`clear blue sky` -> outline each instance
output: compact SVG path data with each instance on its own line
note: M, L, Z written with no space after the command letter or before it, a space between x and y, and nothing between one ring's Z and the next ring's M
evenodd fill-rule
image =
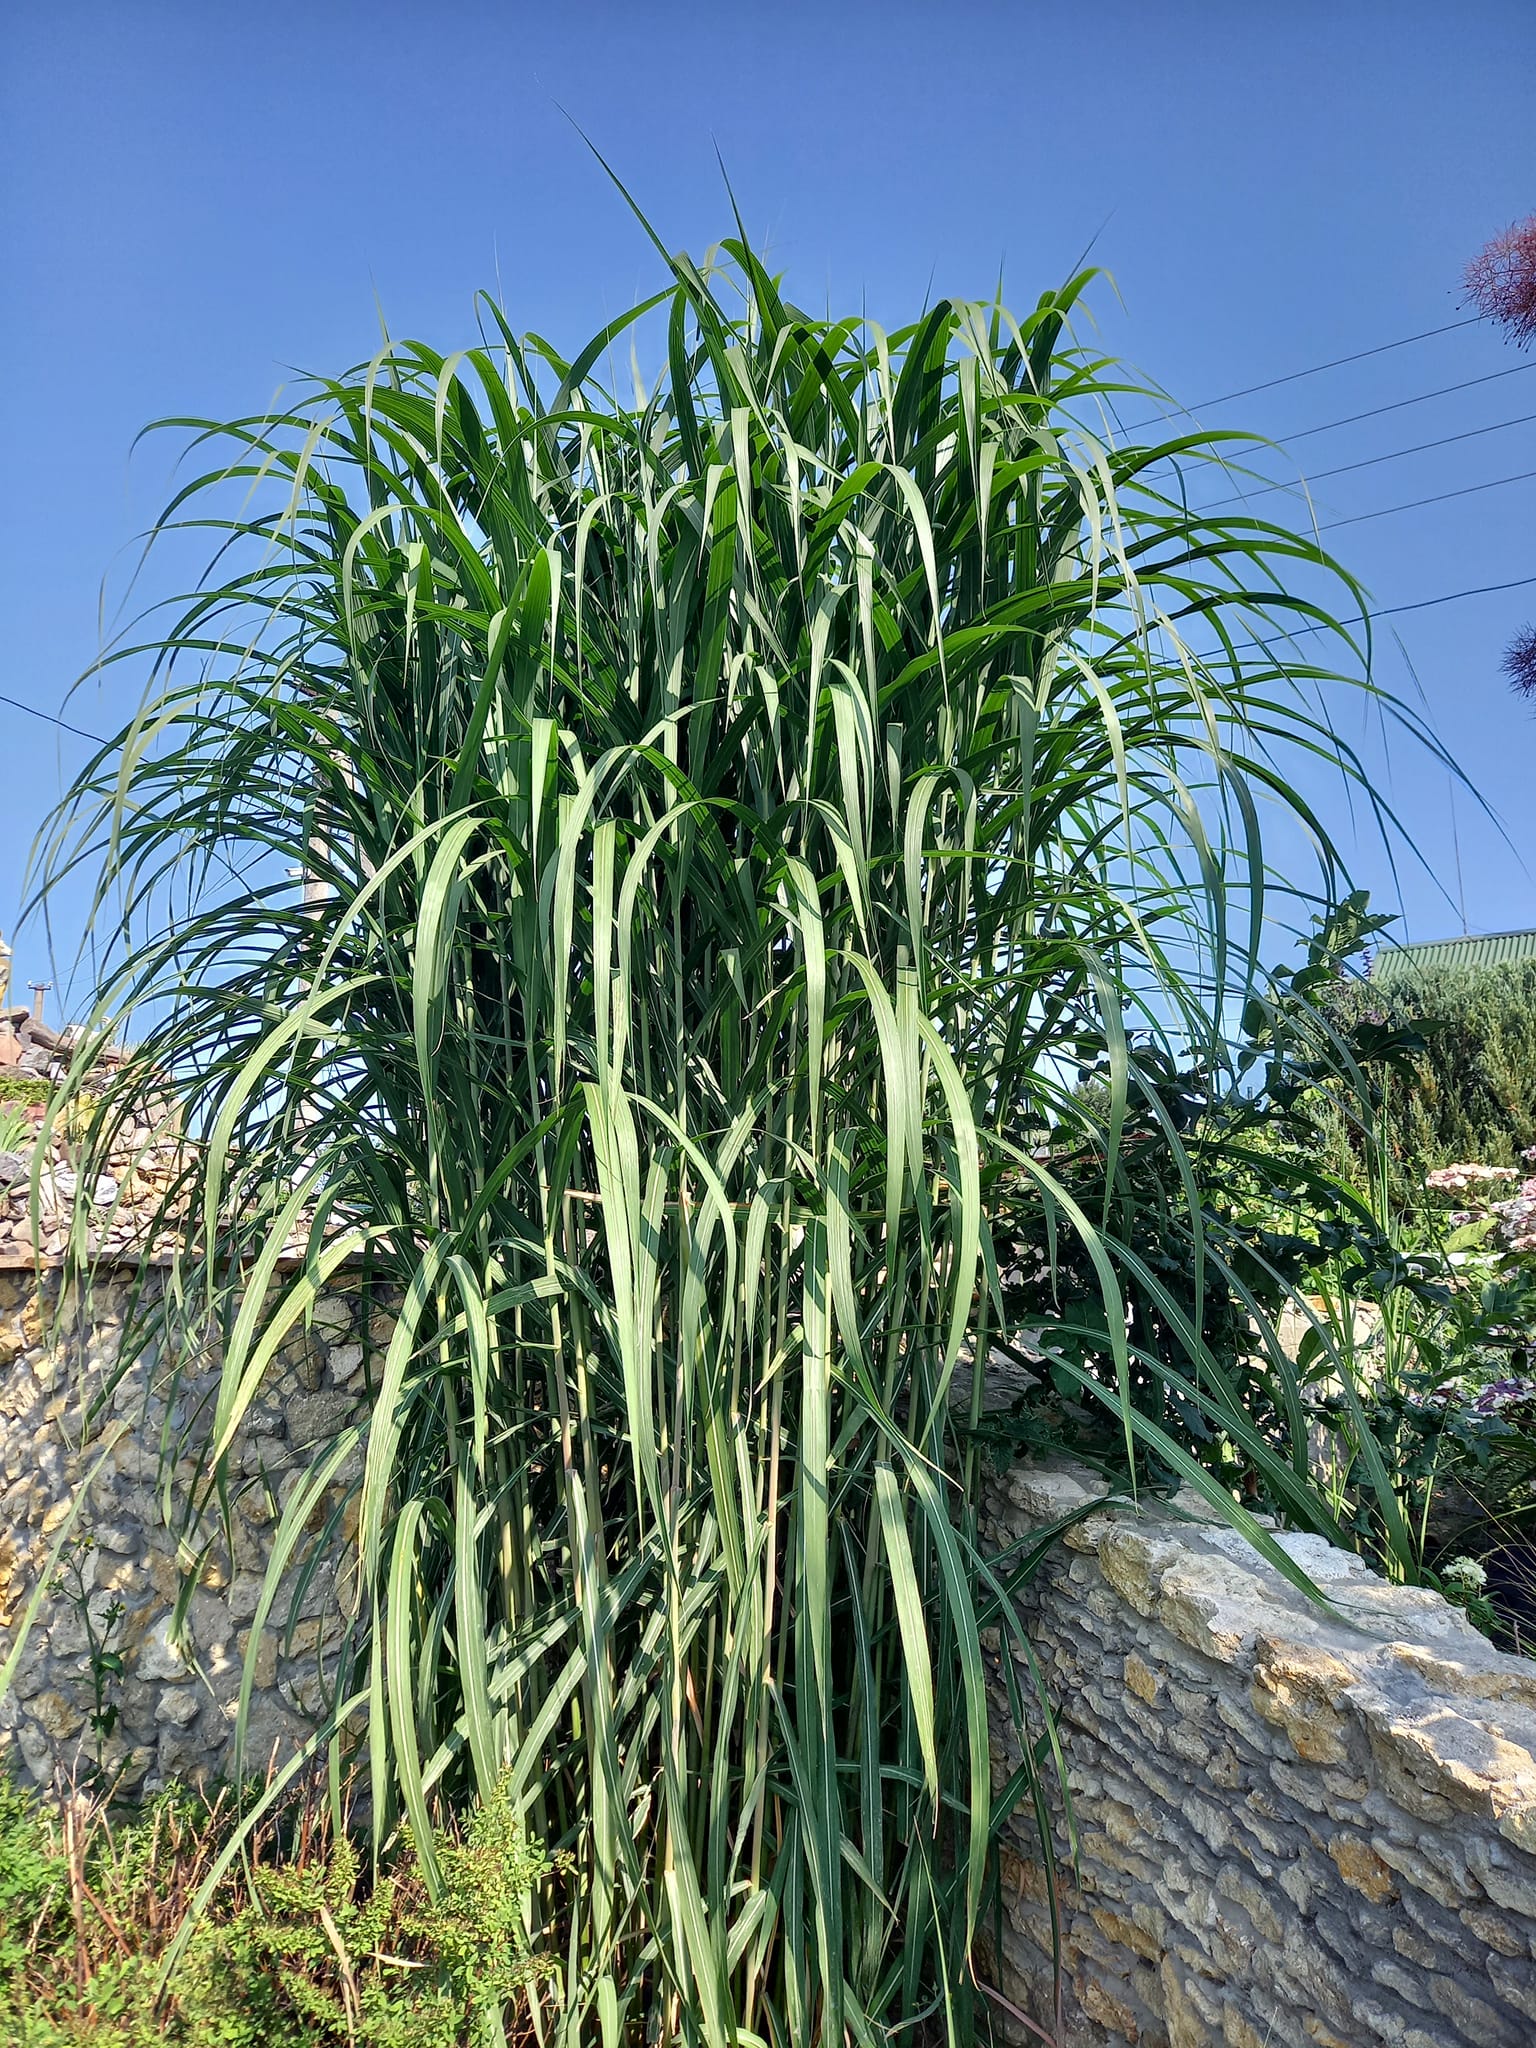
M0 27L0 406L7 488L0 500L0 690L53 711L97 650L99 585L167 492L170 444L129 449L140 426L167 412L231 416L262 408L290 371L350 365L377 344L376 295L393 328L450 348L471 335L473 293L498 281L513 322L569 342L656 281L648 246L559 110L568 106L635 189L670 243L700 251L730 228L717 145L751 227L798 295L899 323L934 292L1030 299L1092 250L1119 287L1097 293L1105 340L1190 403L1456 319L1460 267L1485 237L1536 206L1536 8L1527 0L1267 0L1267 4L1060 5L761 0L736 5L290 0L17 0ZM1536 923L1536 715L1513 701L1497 670L1502 646L1536 611L1536 587L1401 615L1378 672L1393 687L1414 688L1510 837L1456 802L1467 920L1474 931ZM1383 607L1536 574L1536 480L1342 528L1331 539ZM1469 328L1204 415L1280 436L1527 361L1483 328ZM1340 519L1536 468L1536 421L1318 485L1319 517ZM1536 369L1296 443L1311 472L1536 411ZM0 922L9 936L28 846L86 746L0 702L5 784ZM1383 768L1412 842L1444 887L1411 862L1400 871L1409 931L1422 938L1459 928L1447 777L1396 746ZM130 708L128 679L74 700L79 722L106 730ZM1379 848L1361 836L1359 874L1385 899L1394 887ZM18 954L17 982L47 971L36 933ZM74 939L79 907L64 901L60 937Z

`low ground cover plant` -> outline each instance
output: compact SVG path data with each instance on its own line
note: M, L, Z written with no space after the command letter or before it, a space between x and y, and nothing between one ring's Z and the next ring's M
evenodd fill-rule
M551 1875L550 1861L521 1835L504 1791L478 1806L462 1831L439 1830L430 1848L442 1883L433 1897L408 1840L384 1871L373 1873L352 1837L335 1827L323 1786L303 1785L273 1809L237 1859L228 1854L239 1821L239 1801L170 1789L131 1812L115 1811L100 1797L71 1793L59 1807L0 1778L0 2031L15 2048L456 2048L483 2040L486 2014L496 2014L508 2043L527 2038L530 1995L551 1973L528 1939L527 1916L532 1887Z

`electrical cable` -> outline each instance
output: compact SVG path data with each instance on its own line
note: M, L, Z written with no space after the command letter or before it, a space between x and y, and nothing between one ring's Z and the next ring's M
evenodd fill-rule
M1471 315L1460 320L1319 364L1200 402L1195 406L1178 410L1191 414L1313 376L1329 370L1363 360L1476 324L1482 316ZM1121 430L1127 432L1138 431L1141 426L1155 424L1160 415Z
M65 720L0 691L0 702L21 710L34 717L50 723L76 736L89 740L98 745L109 744L101 736L74 725Z
M1193 414L1473 325L1479 316L1469 317L1202 401L1183 411ZM1210 511L1277 491L1296 492L1327 479L1536 420L1534 413L1339 466L1295 484L1272 482L1203 508ZM1536 366L1533 360L1285 436L1287 444L1506 377ZM1319 529L1324 532L1536 477L1536 470L1334 521ZM100 746L108 743L102 737L1 691L0 702ZM1362 621L1516 587L1536 577L1515 583L1487 586L1363 615ZM1127 433L1163 421L1162 415L1120 429Z
M1502 592L1528 586L1536 582L1536 574L1495 585L1474 587L1428 599L1385 608L1363 615L1363 619L1376 619L1432 607L1466 598Z
M1536 478L1535 470L1491 480L1454 490L1327 522L1319 527L1317 531L1324 532L1409 510L1437 504L1517 482Z
M1363 412L1274 438L1286 447L1299 440L1313 437L1464 390L1536 369L1536 358L1503 369L1369 409Z
M1349 629L1364 623L1483 595L1500 593L1536 584L1536 574L1492 585L1474 587L1360 614L1346 620L1321 622L1305 626L1275 628L1272 639L1293 639L1302 635L1331 629L1336 625ZM1269 638L1255 638L1232 644L1234 653L1250 647L1269 647Z
M1285 445L1354 424L1516 374L1536 369L1536 358L1494 372L1381 406L1363 412L1284 436Z
M1302 493L1315 484L1337 476L1402 458L1536 421L1536 412L1400 449L1311 474L1293 483L1272 482L1262 483L1258 487L1212 503L1201 509L1212 510L1278 491Z

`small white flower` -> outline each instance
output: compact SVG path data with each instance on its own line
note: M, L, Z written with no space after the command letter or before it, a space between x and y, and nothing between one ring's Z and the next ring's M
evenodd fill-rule
M1487 1572L1482 1564L1467 1556L1460 1556L1449 1561L1442 1569L1441 1576L1450 1585L1466 1594L1482 1593L1487 1584Z

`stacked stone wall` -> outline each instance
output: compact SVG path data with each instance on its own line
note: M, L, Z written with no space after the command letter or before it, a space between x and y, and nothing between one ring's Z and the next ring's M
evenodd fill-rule
M1088 2048L1519 2048L1536 2040L1536 1664L1502 1655L1434 1592L1389 1586L1357 1559L1307 1535L1278 1539L1331 1601L1331 1613L1295 1589L1233 1532L1161 1509L1094 1511L1068 1531L1035 1587L1029 1621L1064 1749L1076 1836L1075 1866L1057 1793L1062 2035ZM1057 2024L1049 1891L1030 1813L1012 1823L1003 1851L1002 1990L1050 2033ZM996 1485L988 1533L999 1549L1090 1500L1099 1489L1084 1473L1017 1467ZM998 1674L993 1767L1000 1783L1020 1760Z
M0 1671L15 1658L0 1700L0 1753L38 1783L55 1784L102 1772L126 1793L217 1777L229 1768L242 1668L278 1521L317 1446L358 1409L386 1322L365 1328L356 1285L341 1284L316 1301L310 1323L286 1343L231 1452L227 1505L211 1498L194 1526L171 1525L196 1481L217 1379L218 1343L172 1362L150 1344L124 1370L124 1318L153 1319L155 1276L136 1303L134 1273L99 1273L84 1313L59 1304L59 1272L0 1271ZM312 1573L304 1547L285 1578L256 1653L245 1757L258 1772L308 1738L328 1706L349 1595L337 1570L346 1542L330 1541ZM332 1536L348 1537L345 1470L312 1519L308 1537L318 1541L334 1508L342 1517Z

